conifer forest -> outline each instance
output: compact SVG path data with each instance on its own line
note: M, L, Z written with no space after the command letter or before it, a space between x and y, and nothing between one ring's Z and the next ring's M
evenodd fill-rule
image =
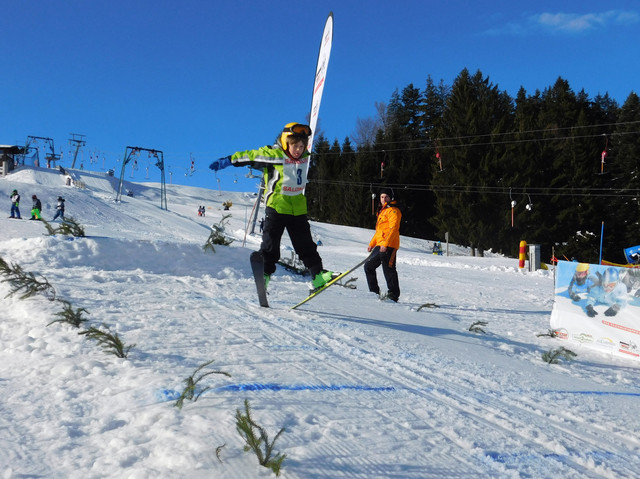
M387 104L376 104L377 118L359 120L354 135L340 143L337 139L331 144L320 132L315 142L307 194L311 219L330 223L373 228L381 186L391 187L403 213L401 235L444 241L446 232L450 242L471 247L478 256L489 250L517 258L520 240L541 245L542 262L550 262L553 257L597 264L600 258L626 264L623 248L640 244L638 220L640 189L640 98L632 91L621 105L604 92L592 97L583 90L575 92L561 76L553 85L529 94L521 87L514 99L479 71L473 74L464 68L450 86L428 77L423 90L411 84L393 93Z

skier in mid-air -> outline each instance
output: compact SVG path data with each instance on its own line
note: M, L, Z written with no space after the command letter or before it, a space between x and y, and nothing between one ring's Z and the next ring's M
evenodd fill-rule
M307 180L307 166L310 154L307 150L311 129L308 125L293 122L286 124L273 146L265 146L258 149L237 152L232 155L213 161L209 167L215 171L231 166L247 166L264 169L265 197L265 218L260 250L264 264L264 280L266 289L280 257L280 242L285 228L288 233L294 250L311 274L310 288L316 289L321 287L337 275L323 268L322 260L317 251L317 246L312 237L307 212L307 202L304 191Z

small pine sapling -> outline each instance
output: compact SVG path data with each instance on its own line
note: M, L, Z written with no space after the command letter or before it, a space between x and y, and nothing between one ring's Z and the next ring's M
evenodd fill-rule
M25 272L22 267L14 263L8 264L4 259L0 258L0 275L4 276L3 282L7 282L11 285L11 290L5 297L9 297L23 290L23 292L19 299L25 299L40 293L43 293L47 299L51 301L55 300L55 290L51 284L41 275L42 280L37 279L34 273L30 272Z
M211 250L213 254L216 252L214 245L230 245L234 240L229 238L225 235L225 228L224 224L228 222L228 218L231 217L231 213L227 215L223 216L217 225L211 225L211 232L204 246L203 247L204 251Z
M89 314L85 308L78 308L74 310L70 302L62 299L58 299L59 302L63 303L64 307L62 311L55 313L54 316L58 316L59 318L51 322L46 326L56 323L67 323L77 328L79 328L81 324L87 321L87 319L83 317L83 313Z
M220 463L222 463L221 454L222 450L226 445L226 443L225 443L220 446L217 447L215 452L216 456L216 457Z
M435 303L423 303L417 310L418 312L424 308L439 308L440 306Z
M358 277L352 277L346 280L341 280L336 283L337 285L350 289L357 289L357 285L353 283L357 282Z
M549 364L558 364L562 358L563 360L569 361L573 360L577 355L576 353L563 347L561 347L554 350L547 351L542 354L542 359Z
M257 424L251 416L249 401L246 398L244 402L245 407L245 411L244 415L240 410L236 410L236 429L241 436L245 443L244 449L245 453L251 450L256 454L260 465L270 469L274 472L276 476L279 476L281 467L286 455L279 453L272 457L273 453L273 449L276 441L286 428L282 428L271 442L265 429Z
M476 321L468 329L470 332L481 333L485 334L486 333L484 329L482 329L482 327L487 325L488 323L489 322L481 321Z
M90 327L89 329L79 332L78 335L83 335L88 339L95 340L105 353L112 354L119 358L126 359L130 350L135 346L135 344L126 346L122 342L117 333L111 333L107 327L106 332L94 327Z
M206 377L212 374L219 374L231 377L229 373L222 371L208 371L203 373L196 377L201 370L214 362L214 359L199 366L190 377L184 380L185 387L180 396L174 405L177 409L182 409L184 400L190 400L194 402L206 391L211 388L209 386L198 389L197 387L199 382Z
M43 219L42 221L44 225L47 230L49 235L54 235L59 234L68 236L81 237L85 237L85 232L84 227L79 224L74 218L69 216L64 218L61 224L55 229L50 223Z
M390 292L388 291L384 292L386 293L380 293L379 296L379 300L382 301L390 300L392 297Z
M547 337L556 338L558 335L558 330L554 330L550 329L545 333L537 334L537 337Z

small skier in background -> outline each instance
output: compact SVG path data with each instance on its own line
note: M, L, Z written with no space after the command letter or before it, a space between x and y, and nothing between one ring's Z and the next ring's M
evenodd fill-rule
M10 195L12 205L11 206L11 214L10 218L22 219L21 218L19 208L20 196L15 188L12 192L11 197Z
M33 196L32 194L32 199L33 203L31 211L31 216L30 220L41 220L41 211L42 207L40 199L39 200L35 194Z
M55 221L59 216L63 221L64 219L65 203L64 197L63 199L60 195L57 199L56 212L54 216L52 221Z

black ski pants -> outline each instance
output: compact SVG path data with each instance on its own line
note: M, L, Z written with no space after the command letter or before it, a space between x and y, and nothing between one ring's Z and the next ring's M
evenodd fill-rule
M400 291L396 266L396 254L397 250L388 246L385 252L381 252L378 245L372 251L372 256L364 263L364 269L369 289L370 291L380 295L380 290L377 279L376 270L381 264L389 293L390 298L397 302L400 295Z
M307 215L296 216L278 213L275 209L268 207L266 209L261 246L260 250L264 259L264 272L269 275L275 272L277 263L280 258L280 248L281 238L286 228L293 247L303 264L309 269L312 279L323 269L321 258L317 251L317 245L313 240Z

